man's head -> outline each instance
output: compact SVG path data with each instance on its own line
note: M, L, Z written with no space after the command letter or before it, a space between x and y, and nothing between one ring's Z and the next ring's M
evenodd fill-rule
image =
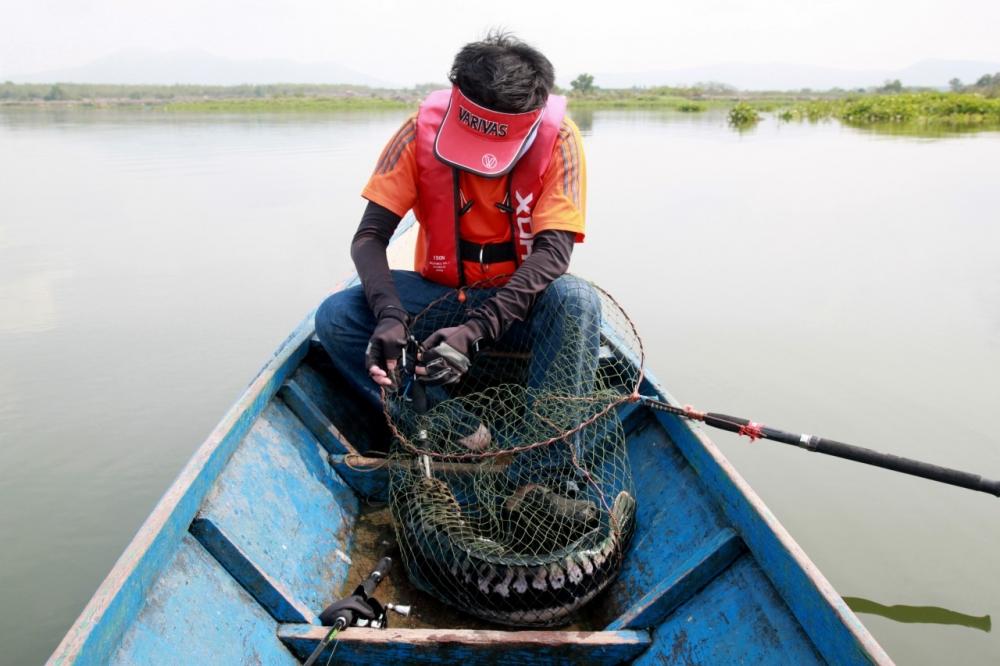
M554 86L554 70L550 61L540 52L510 35L502 32L491 32L485 39L465 45L456 56L449 77L452 84L457 85L464 95L481 106L497 111L508 113L521 113L535 110L543 106Z

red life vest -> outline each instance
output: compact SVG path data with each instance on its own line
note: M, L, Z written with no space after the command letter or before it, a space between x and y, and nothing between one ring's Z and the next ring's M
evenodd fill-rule
M444 285L457 287L487 280L494 284L505 282L501 276L509 276L530 253L533 237L531 222L532 211L541 194L542 180L550 162L565 112L566 97L550 95L532 144L507 175L506 197L503 202L464 202L459 185L461 176L459 170L441 161L435 153L435 138L448 106L451 89L432 92L419 107L416 124L417 204L415 211L420 224L416 252L416 270L427 279ZM515 260L490 264L460 259L461 217L474 203L488 207L491 213L490 232L496 234L487 243L513 243ZM464 177L483 178L466 173Z

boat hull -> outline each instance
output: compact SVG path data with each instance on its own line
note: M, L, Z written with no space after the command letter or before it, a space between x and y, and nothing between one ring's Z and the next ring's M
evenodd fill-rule
M386 498L388 471L374 452L385 447L388 435L378 413L368 410L334 371L315 340L311 313L280 347L167 491L50 659L51 664L259 663L292 665L303 660L326 634L316 619L321 609L355 580L366 563L361 554L371 536L364 524L368 502ZM432 599L422 598L409 625L380 630L351 628L339 634L336 656L346 663L449 663L458 661L500 663L782 663L889 664L891 660L771 512L704 433L679 418L632 403L619 408L636 490L634 533L618 577L567 630L514 631L470 621L444 608L435 617ZM393 602L410 603L418 593L397 577L379 588ZM646 375L642 392L672 400L656 380ZM404 576L399 566L389 578Z

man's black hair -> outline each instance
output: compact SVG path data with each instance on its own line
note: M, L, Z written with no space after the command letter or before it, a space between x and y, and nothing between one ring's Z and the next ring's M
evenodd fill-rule
M528 112L542 107L554 85L554 70L552 64L542 53L511 35L501 31L492 31L481 41L466 44L456 56L448 78L472 101L491 110L510 113Z

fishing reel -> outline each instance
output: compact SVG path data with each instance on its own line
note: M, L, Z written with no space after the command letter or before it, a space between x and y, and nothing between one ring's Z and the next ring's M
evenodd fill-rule
M420 344L414 336L410 335L405 346L402 351L399 369L401 390L403 399L408 402L416 413L423 414L428 410L428 403L426 393L426 389L418 379L416 373L416 365L421 348Z
M319 616L322 625L343 629L350 626L374 628L387 628L387 608L372 596L377 585L389 572L392 562L391 558L384 556L365 581L356 587L352 594L329 605Z

